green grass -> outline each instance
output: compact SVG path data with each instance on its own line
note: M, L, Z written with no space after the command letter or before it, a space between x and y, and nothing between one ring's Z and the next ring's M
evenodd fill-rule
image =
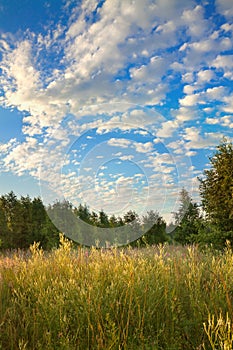
M31 249L31 254L18 254L0 257L0 350L15 349L52 349L56 350L91 349L148 349L181 350L220 349L229 350L233 348L232 318L233 314L233 254L229 246L223 253L201 252L195 247L186 248L165 246L136 249L114 249L106 250L81 248L77 250L72 249L70 243L63 238L60 248L50 253L44 253L35 244Z

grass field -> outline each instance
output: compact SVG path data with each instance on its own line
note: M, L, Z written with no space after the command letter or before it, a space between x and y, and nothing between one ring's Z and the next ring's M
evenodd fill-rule
M5 350L12 349L52 349L57 350L90 349L162 349L166 350L217 349L231 350L233 346L233 331L232 327L233 307L233 254L229 246L224 252L218 253L209 251L200 252L197 247L183 247L164 246L135 249L111 249L107 250L82 248L74 250L69 242L62 238L60 248L49 253L42 252L35 243L30 252L20 252L2 255L0 259L0 349Z

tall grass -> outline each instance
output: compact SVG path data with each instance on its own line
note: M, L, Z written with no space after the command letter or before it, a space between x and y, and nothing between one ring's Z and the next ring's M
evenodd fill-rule
M233 348L232 318L233 314L233 254L229 246L224 253L218 254L210 252L201 253L196 247L182 248L165 246L136 249L112 249L106 250L81 248L77 251L73 249L68 241L62 238L60 248L48 254L39 249L36 243L31 249L31 254L25 257L18 253L11 257L1 256L0 261L0 350L21 349L27 350L62 349L66 350L81 349L146 349L184 350L197 349L222 349L229 350Z

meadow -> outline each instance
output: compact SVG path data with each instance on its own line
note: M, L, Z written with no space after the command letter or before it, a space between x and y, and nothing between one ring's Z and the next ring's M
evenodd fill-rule
M141 248L132 248L92 249L82 248L74 249L69 241L62 237L59 249L44 253L35 243L28 252L19 251L0 255L0 350L28 350L61 349L65 350L112 349L146 349L182 350L219 349L229 350L233 348L233 253L229 245L223 252L214 252L210 249L201 252L196 246L185 247L164 245Z

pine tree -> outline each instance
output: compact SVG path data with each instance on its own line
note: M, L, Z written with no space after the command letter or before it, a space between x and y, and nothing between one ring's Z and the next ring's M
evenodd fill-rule
M166 242L168 238L166 234L166 223L163 219L159 214L159 213L152 210L149 210L146 215L144 215L142 219L143 223L144 238L147 243L150 244L157 244Z
M217 148L217 152L210 158L210 169L204 171L204 179L200 179L200 194L202 198L203 209L205 210L208 221L213 224L224 232L228 232L233 231L233 145L225 139Z
M188 244L197 242L199 238L198 239L199 228L201 224L201 217L199 212L199 208L197 203L193 203L192 199L187 190L183 188L180 193L180 206L177 213L174 213L175 223L176 228L175 228L173 236L175 241L181 244Z
M9 230L7 226L7 222L4 210L2 207L2 203L0 198L0 242L1 240L0 248L2 249L6 249L11 247L10 241L9 238Z

